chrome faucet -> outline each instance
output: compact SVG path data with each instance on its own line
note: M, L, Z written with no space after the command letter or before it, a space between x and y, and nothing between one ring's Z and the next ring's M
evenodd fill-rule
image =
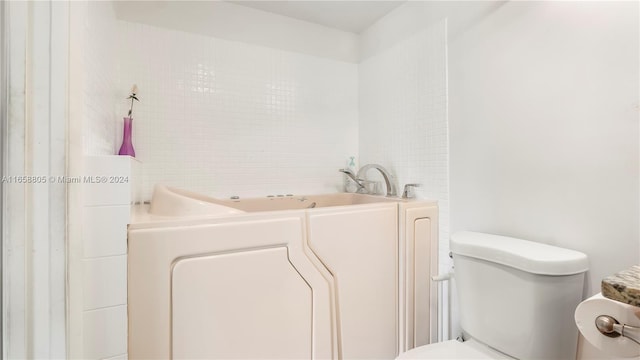
M384 179L386 187L386 196L396 196L397 194L394 183L393 177L385 168L380 165L376 164L368 164L361 167L356 176L357 179L364 179L365 175L366 175L367 171L373 168L379 171L382 175ZM368 192L360 182L356 181L361 186L361 190L364 190L364 194Z
M363 180L358 178L353 172L353 171L347 168L343 169L339 169L339 171L345 174L351 178L358 187L358 192L366 192L366 188L363 184Z

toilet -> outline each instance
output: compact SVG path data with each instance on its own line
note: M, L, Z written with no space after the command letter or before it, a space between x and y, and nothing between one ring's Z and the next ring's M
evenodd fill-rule
M460 323L465 341L452 340L418 347L401 354L399 359L575 359L578 333L573 317L575 309L582 299L585 272L589 269L587 255L576 251L510 237L471 232L461 232L452 235L450 244L455 268L455 279L458 295Z

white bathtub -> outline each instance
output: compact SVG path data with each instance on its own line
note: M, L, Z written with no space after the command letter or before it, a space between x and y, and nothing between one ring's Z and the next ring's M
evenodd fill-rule
M435 341L437 322L436 289L429 279L437 270L437 204L433 201L412 201L356 194L337 194L233 200L219 200L173 189L159 188L151 206L136 207L133 223L129 226L129 357L133 359L188 358L296 358L393 358L400 352Z

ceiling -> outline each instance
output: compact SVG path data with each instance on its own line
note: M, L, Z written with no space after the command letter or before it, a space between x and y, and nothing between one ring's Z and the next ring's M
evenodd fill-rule
M270 1L226 0L228 2L286 16L293 18L318 24L358 34L373 24L379 19L389 13L397 7L403 4L407 0L379 1L337 1L327 0L305 1Z

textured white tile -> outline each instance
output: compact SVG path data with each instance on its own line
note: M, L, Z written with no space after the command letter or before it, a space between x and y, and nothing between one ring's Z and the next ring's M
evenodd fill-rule
M118 305L126 305L127 301L127 255L117 256L88 259L83 261L83 289L84 295L83 300L84 310L90 310Z
M85 180L83 180L84 192L84 201L86 206L113 205L129 205L133 202L132 177L133 176L132 167L135 160L127 156L122 156L113 155L109 156L86 156L84 167Z
M446 48L446 22L441 22L430 27L369 58L361 63L359 69L360 112L359 143L360 164L379 163L396 174L400 191L405 183L419 183L423 185L415 190L419 197L439 200L440 216L439 227L440 251L447 255L449 250L449 189L447 99ZM440 269L445 272L449 267L449 256L441 256Z
M85 311L83 315L83 338L84 358L89 359L99 359L112 357L127 353L127 307L123 305L95 310Z
M127 225L130 220L130 205L122 205L120 206L105 206L85 207L82 227L83 243L83 257L90 258L127 254Z
M117 114L115 105L120 102L124 102L130 87L118 88L116 73L119 55L117 51L117 25L111 4L104 2L91 2L88 7L86 22L84 28L83 60L86 71L82 73L83 79L83 151L85 155L109 155L116 154L120 144L115 142L117 131L121 132L122 128L117 128L118 122L126 113Z
M305 55L121 21L122 53L128 55L120 58L120 83L138 83L140 100L136 105L133 135L137 156L144 165L144 193L148 200L154 183L164 183L219 197L337 191L342 184L342 175L336 170L358 151L357 65ZM136 42L128 39L145 39Z
M141 203L143 200L143 189L142 189L144 181L144 166L139 159L132 159L131 168L131 176L130 181L131 191L131 195L133 203Z
M129 176L131 172L132 161L136 161L129 156L107 155L103 156L85 156L85 170L88 175L122 175Z

